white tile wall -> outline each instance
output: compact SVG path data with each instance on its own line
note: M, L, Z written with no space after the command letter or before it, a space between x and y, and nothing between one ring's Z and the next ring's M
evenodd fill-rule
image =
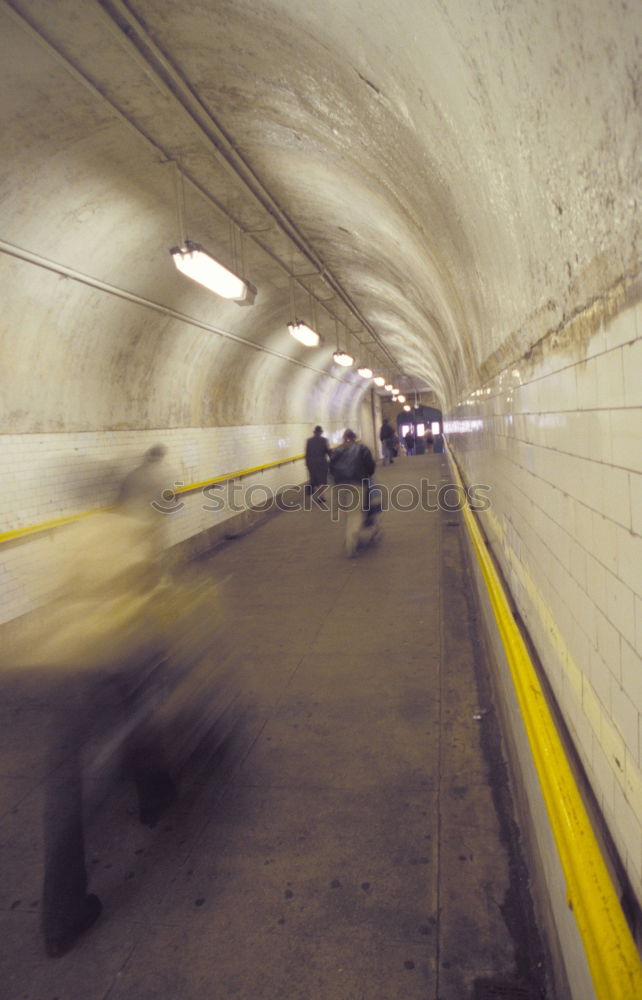
M587 345L578 336L578 347L544 351L539 360L520 361L458 405L446 425L447 440L468 481L490 484L492 509L480 516L552 685L628 873L642 901L642 621L642 308L628 307L596 333Z
M3 485L0 495L0 533L111 505L123 476L137 465L147 448L161 440L167 447L168 486L178 483L187 485L303 453L312 425L287 425L210 428L181 428L168 430L0 436L0 475ZM0 545L0 622L6 622L38 605L49 596L57 538L62 530L31 535ZM223 509L215 512L209 499L201 490L178 496L164 522L166 545L174 545L235 515L226 499ZM248 502L263 500L259 487L275 492L290 484L300 484L306 477L303 461L297 461L242 479L243 492L237 497L242 505L251 486L255 489ZM325 423L329 438L340 437L342 427Z

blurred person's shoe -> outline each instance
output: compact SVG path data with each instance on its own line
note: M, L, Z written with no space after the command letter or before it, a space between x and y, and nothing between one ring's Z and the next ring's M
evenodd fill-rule
M348 558L354 558L357 552L359 541L359 537L358 533L354 534L347 539L345 544L346 552Z
M92 893L85 897L81 910L74 921L62 932L52 935L45 935L45 952L50 957L62 957L72 948L78 938L93 925L102 913L102 905L98 897Z

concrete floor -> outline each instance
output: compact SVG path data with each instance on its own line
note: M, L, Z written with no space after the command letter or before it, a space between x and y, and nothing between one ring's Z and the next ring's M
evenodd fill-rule
M137 823L133 790L119 784L89 828L88 854L92 889L104 902L104 915L64 959L44 957L38 931L41 861L42 703L35 697L5 702L2 732L0 838L0 995L6 1000L282 1000L452 1000L543 997L540 947L533 926L486 673L462 556L458 513L411 510L384 513L382 541L349 561L342 552L342 529L318 508L279 515L200 562L217 581L230 613L227 626L239 664L248 668L247 708L227 746L212 754L203 749L184 771L180 799L154 830ZM377 475L386 484L449 481L444 456L403 457Z

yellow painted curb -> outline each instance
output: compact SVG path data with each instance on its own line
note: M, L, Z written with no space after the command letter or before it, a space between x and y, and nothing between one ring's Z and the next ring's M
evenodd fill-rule
M642 1000L642 963L567 759L562 743L522 635L515 622L504 588L490 556L477 521L465 504L462 512L487 590L506 655L566 882L567 901L577 923L597 996L602 1000ZM456 479L462 484L453 459L452 468Z

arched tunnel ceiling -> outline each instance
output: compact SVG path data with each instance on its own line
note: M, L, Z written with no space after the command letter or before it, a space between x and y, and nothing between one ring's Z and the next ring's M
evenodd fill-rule
M291 0L17 0L3 5L8 57L13 37L27 33L39 71L23 55L5 61L6 142L13 158L2 179L10 206L4 208L5 237L80 269L87 254L76 228L89 222L100 236L92 248L92 274L179 310L197 294L203 321L315 370L330 369L336 317L343 340L392 377L405 373L407 387L432 386L448 405L513 352L517 356L568 316L639 268L640 7L622 0L543 0L524 4L472 3L471 0L405 0L400 6L382 0L327 0L316 5ZM187 235L229 260L232 250L227 215L240 227L233 238L240 266L240 230L246 276L260 289L250 309L227 304L201 305L201 294L168 277L167 246L177 241L175 167L165 161L176 161L183 177ZM295 311L307 313L327 339L325 355L298 349L283 332L291 314L291 273L300 276L295 286ZM30 185L50 192L34 207ZM62 158L50 155L53 137Z

